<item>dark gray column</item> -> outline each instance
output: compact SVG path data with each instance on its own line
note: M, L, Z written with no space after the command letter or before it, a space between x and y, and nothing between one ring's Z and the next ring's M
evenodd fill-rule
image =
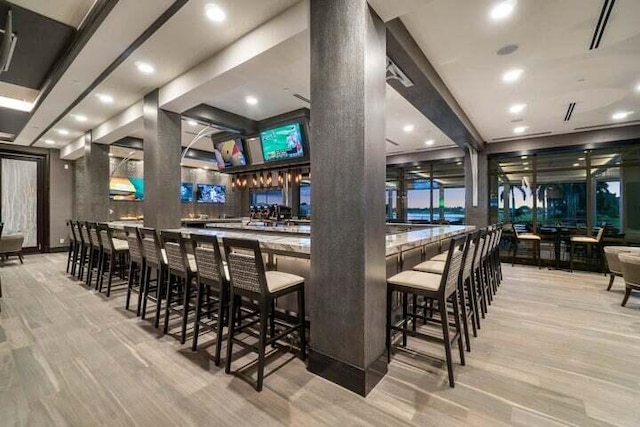
M100 222L109 221L109 145L93 144L91 138L91 133L87 132L85 136L84 156L75 161L73 181L74 190L73 199L73 207L74 217L80 220Z
M181 120L179 114L160 109L158 103L158 89L144 97L143 117L144 125L144 174L145 190L143 208L145 226L158 229L177 228L181 225L180 185L181 179Z
M474 184L471 156L469 150L465 150L465 162L464 166L465 174L465 208L466 224L480 227L484 227L488 225L489 215L489 202L488 198L489 194L488 181L488 160L486 151L477 152L477 182ZM477 185L478 192L477 205L474 205L473 194L473 184Z
M368 6L366 0L310 0L311 59L311 134L313 145L311 160L313 183L312 199L311 278L309 293L311 336L308 370L362 395L366 395L386 372L385 339L385 311L386 291L385 268L385 54L385 29L383 23Z

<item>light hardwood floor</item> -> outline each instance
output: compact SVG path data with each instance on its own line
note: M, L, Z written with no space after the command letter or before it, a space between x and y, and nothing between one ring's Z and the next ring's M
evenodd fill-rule
M11 262L0 269L4 294L0 316L0 426L201 426L342 425L499 426L503 425L556 426L640 425L640 297L632 296L626 309L620 307L623 285L619 278L611 292L606 292L607 278L599 274L558 272L533 268L504 266L505 279L467 358L467 366L455 366L456 388L449 389L443 362L398 351L386 377L365 400L307 372L302 362L286 353L276 355L268 366L264 392L256 393L248 382L236 376L226 375L212 364L212 344L195 353L171 336L162 337L147 322L124 310L124 294L118 291L108 300L69 278L64 272L64 254L27 256L23 267ZM410 339L409 346L442 358L441 348ZM201 343L212 343L213 338L207 335Z

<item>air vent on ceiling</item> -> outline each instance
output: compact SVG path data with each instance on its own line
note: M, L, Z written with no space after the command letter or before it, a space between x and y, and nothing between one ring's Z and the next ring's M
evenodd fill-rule
M296 98L297 98L308 104L310 104L311 100L307 98L302 95L296 93L291 96L294 96Z
M602 39L610 16L616 0L604 0L604 1L598 21L593 34L589 50L593 50L599 48Z
M552 133L551 131L547 131L545 132L541 132L528 134L524 135L520 135L516 137L510 136L504 137L492 138L492 141L498 141L513 140L525 138L530 137L548 135Z
M395 146L399 146L399 144L394 141L389 139L390 138L386 138L386 142L387 142Z
M569 105L566 113L564 119L565 122L570 120L572 116L576 104L577 103L573 102L569 104Z

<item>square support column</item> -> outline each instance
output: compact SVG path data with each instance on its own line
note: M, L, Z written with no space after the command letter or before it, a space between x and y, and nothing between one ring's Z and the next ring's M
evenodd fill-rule
M145 191L143 204L144 226L158 229L179 228L181 224L181 209L180 194L181 172L181 119L179 114L162 110L159 106L159 92L157 89L144 97L143 104L144 139L144 175Z
M74 217L79 220L101 222L109 221L109 145L93 144L91 132L87 132L84 137L84 156L75 162L73 182L74 187L73 202Z
M386 45L384 23L369 7L366 0L310 0L311 66L311 165L313 177L311 247L311 279L309 297L311 334L308 370L362 395L366 395L386 373L385 330L386 320L385 221L385 89Z
M484 227L488 225L489 217L489 194L488 157L486 151L477 151L477 177L474 176L471 156L469 150L475 150L472 148L466 148L464 160L465 182L465 223L468 225L474 225L477 227ZM473 193L474 186L477 186L477 205L474 206Z

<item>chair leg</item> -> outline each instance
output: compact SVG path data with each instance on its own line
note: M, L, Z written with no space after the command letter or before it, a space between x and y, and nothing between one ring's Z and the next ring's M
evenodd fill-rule
M223 330L225 322L225 315L228 303L227 301L228 297L228 292L225 290L223 285L221 285L218 302L218 315L216 325L216 340L215 361L215 365L218 366L220 365L221 350L223 334Z
M127 287L127 291L125 305L125 310L129 310L130 303L132 290L134 282L134 272L135 274L134 264L133 260L130 260L129 270L129 274Z
M387 358L387 362L390 363L391 355L391 326L392 304L392 298L393 292L391 287L387 285L387 290L386 313L386 338Z
M403 291L402 296L402 314L403 318L402 329L402 346L405 347L407 346L407 337L408 315L408 293Z
M164 322L163 333L166 334L168 333L168 328L170 309L173 286L175 277L171 275L168 276L165 307ZM158 301L160 301L160 292L158 292Z
M235 328L236 316L235 297L231 291L229 302L229 320L227 342L227 355L225 363L225 373L228 374L231 372L231 368L232 350Z
M300 288L298 292L298 317L300 324L300 328L299 332L300 338L300 344L301 358L303 361L306 360L306 338L305 309L305 298L304 283Z
M116 255L113 251L110 256L109 267L109 274L107 288L106 294L107 298L110 297L110 294L113 276L116 262Z
M202 297L203 284L197 282L196 287L197 290L196 294L195 315L194 326L194 330L192 342L192 351L196 351L199 332L199 324L201 317L201 312L200 314L202 303L201 301Z
M453 365L452 362L451 345L449 329L449 324L446 303L446 299L442 297L438 302L440 313L443 336L443 343L445 347L446 361L448 372L449 381L450 387L454 387Z
M145 285L147 269L143 258L142 264L138 266L139 274L138 296L136 316L140 316L141 312L141 307L142 303L143 293Z
M480 310L478 301L478 297L475 279L473 270L471 276L469 280L469 286L470 284L469 292L471 296L471 302L473 305L473 312L475 320L475 324L477 329L481 329L480 322Z
M570 245L570 272L573 272L574 258L575 246L573 242L571 242Z
M611 289L615 279L615 276L612 272L610 275L609 285L608 283L607 291L611 291L609 290Z
M68 254L66 268L66 273L68 274L70 270L72 254L73 250L72 249L73 245L71 244L69 245Z
M265 359L266 336L267 334L268 312L270 304L265 304L261 303L260 312L260 325L258 349L258 365L257 378L256 389L258 392L262 391L264 375Z
M464 325L461 330L461 320L459 302L459 297L456 292L453 296L453 307L455 319L456 331L458 335L458 345L461 363L461 365L465 366L465 360L463 343L462 334L464 329ZM466 332L466 338L468 341L468 332Z
M412 331L416 333L417 325L417 318L415 317L418 313L418 298L416 294L413 294L412 299L412 312L414 316L412 322ZM426 318L426 308L425 306L425 310L424 314Z
M92 280L94 263L95 263L95 252L93 248L89 250L88 267L87 277L85 282L85 286L90 287Z
M142 291L143 295L142 302L141 319L145 319L146 315L146 311L149 291L151 272L151 268L146 266L145 267L146 271L145 274Z
M154 321L154 326L157 330L159 327L160 319L162 303L162 287L164 284L164 277L165 273L163 268L164 267L160 266L157 271L156 302L156 311ZM171 277L167 274L167 287L168 289ZM168 305L168 300L166 302Z
M190 296L191 288L191 281L188 277L184 279L184 288L183 311L182 325L181 336L181 341L180 339L181 344L184 344L186 339L186 333L188 321L189 305Z
M471 351L470 346L470 341L468 323L467 311L466 304L466 300L464 292L464 284L460 283L458 294L457 296L461 304L461 313L463 321L462 325L465 339L466 350L470 352Z
M625 290L625 294L621 305L623 307L625 307L631 294L632 288L627 286Z
M269 320L269 337L273 338L275 335L275 300L272 300L270 305ZM274 348L276 347L276 343L274 340L271 344L271 347Z

